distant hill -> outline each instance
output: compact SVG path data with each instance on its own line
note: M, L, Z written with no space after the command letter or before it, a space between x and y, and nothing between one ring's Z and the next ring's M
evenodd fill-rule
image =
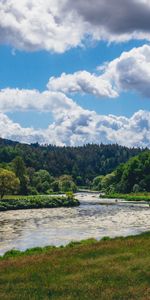
M119 165L128 161L132 157L144 151L136 147L131 149L126 147L120 146L116 144L112 145L96 144L88 144L84 146L76 147L61 147L50 145L44 145L42 146L37 143L29 145L27 144L23 144L0 138L0 163L9 163L17 156L21 156L23 159L27 167L33 168L36 171L42 169L47 170L52 176L57 177L61 175L66 174L72 175L76 182L80 185L88 184L88 181L90 181L95 177L99 175L104 175L111 172Z
M1 138L0 139L0 147L3 146L10 146L8 145L13 146L14 146L20 143L18 142L9 140Z

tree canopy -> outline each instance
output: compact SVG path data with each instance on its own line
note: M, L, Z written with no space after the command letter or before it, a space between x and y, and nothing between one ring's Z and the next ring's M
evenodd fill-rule
M118 144L110 145L100 145L88 144L84 146L80 147L59 147L51 145L43 145L41 146L36 143L31 145L23 144L2 139L0 139L0 161L1 167L5 167L9 164L15 159L19 156L23 161L27 170L28 175L30 180L34 172L38 172L40 170L45 170L53 177L57 178L63 175L71 175L76 184L81 186L85 185L89 185L96 176L103 175L110 173L118 166L122 163L125 163L130 158L140 153L143 150L133 148L131 149L117 145ZM23 174L27 174L22 164Z
M16 176L14 172L4 169L0 168L0 192L1 200L4 196L5 195L11 193L17 192L19 188L20 181L19 180Z
M134 157L128 160L125 164L121 164L117 167L115 171L102 177L97 177L93 182L93 187L95 183L95 181L98 188L99 186L99 190L103 190L109 192L127 193L136 192L143 192L145 191L150 192L150 150L147 150L137 156Z

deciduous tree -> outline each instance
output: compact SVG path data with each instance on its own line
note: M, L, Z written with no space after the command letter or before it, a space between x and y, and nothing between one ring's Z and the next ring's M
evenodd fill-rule
M4 169L1 168L0 171L0 193L1 199L7 194L16 192L19 188L20 181L19 180L16 176L14 172Z

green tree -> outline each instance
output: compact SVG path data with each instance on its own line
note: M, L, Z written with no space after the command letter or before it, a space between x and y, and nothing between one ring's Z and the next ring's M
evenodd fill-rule
M140 186L138 184L134 184L133 189L133 193L137 193L140 192Z
M43 169L47 170L51 175L57 178L64 174L72 175L74 180L77 185L90 185L90 184L96 176L105 175L112 172L121 163L125 163L130 158L140 153L144 149L131 149L117 145L118 144L112 145L97 145L91 144L85 145L81 147L59 147L51 145L47 145L31 144L32 145L22 144L6 140L0 139L0 162L9 164L14 159L18 156L22 157L23 161L24 161L27 168L32 168L36 171ZM145 163L146 172L149 172L147 165L149 166L149 159L146 154L141 161L143 166Z
M19 178L17 178L14 172L6 170L1 168L0 171L0 192L1 200L4 196L5 195L11 193L17 192L19 188L19 184L20 184Z
M93 179L92 186L92 188L99 191L102 189L102 181L104 177L104 176L101 175L96 177Z
M117 168L112 174L114 173L114 178L110 179L108 174L104 177L104 181L103 183L104 187L107 191L111 191L110 190L109 186L111 186L111 190L114 190L115 192L124 193L138 192L145 191L149 192L150 190L150 151L146 150L135 157L129 159L126 163L119 166Z
M59 179L59 186L61 191L64 192L72 191L75 192L77 191L77 188L72 178L72 176L68 175L62 175L64 176L60 176Z
M115 176L116 176L115 172L111 172L113 173L108 174L102 178L101 183L101 188L107 191L109 191L110 187L111 189L112 190L114 182L115 182Z
M28 190L29 178L27 175L27 172L25 164L23 160L20 156L18 156L14 159L13 164L13 168L17 177L19 178L20 182L20 189L19 193L23 195L24 195L28 194Z
M51 187L54 193L55 192L59 192L60 190L59 186L59 182L60 181L56 180L52 182Z
M33 179L32 183L35 188L36 188L39 193L47 193L47 192L50 187L50 186L54 179L53 178L49 173L48 171L44 170L40 170L36 172L35 172L33 176Z

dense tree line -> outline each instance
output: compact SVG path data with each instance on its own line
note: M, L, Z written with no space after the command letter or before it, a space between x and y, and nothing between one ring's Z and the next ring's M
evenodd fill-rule
M57 178L63 175L68 175L72 176L73 180L78 185L89 185L96 176L101 175L105 175L113 171L116 167L122 163L126 162L130 158L140 153L143 150L134 148L130 149L126 147L120 146L116 144L112 145L106 145L102 144L100 145L90 144L80 147L59 147L51 145L47 145L31 144L31 145L14 142L8 140L0 139L0 163L2 168L14 161L16 157L22 158L24 164L28 171L28 177L33 177L33 173L37 172L40 170L46 170L50 176ZM25 177L20 179L23 188L23 184L27 179L26 174L23 172Z
M107 176L100 176L96 177L93 181L93 188L111 193L118 192L116 193L146 192L150 192L150 150L146 150L138 155L138 156L133 157L123 164L120 164L116 169L116 170L111 173L106 175Z

